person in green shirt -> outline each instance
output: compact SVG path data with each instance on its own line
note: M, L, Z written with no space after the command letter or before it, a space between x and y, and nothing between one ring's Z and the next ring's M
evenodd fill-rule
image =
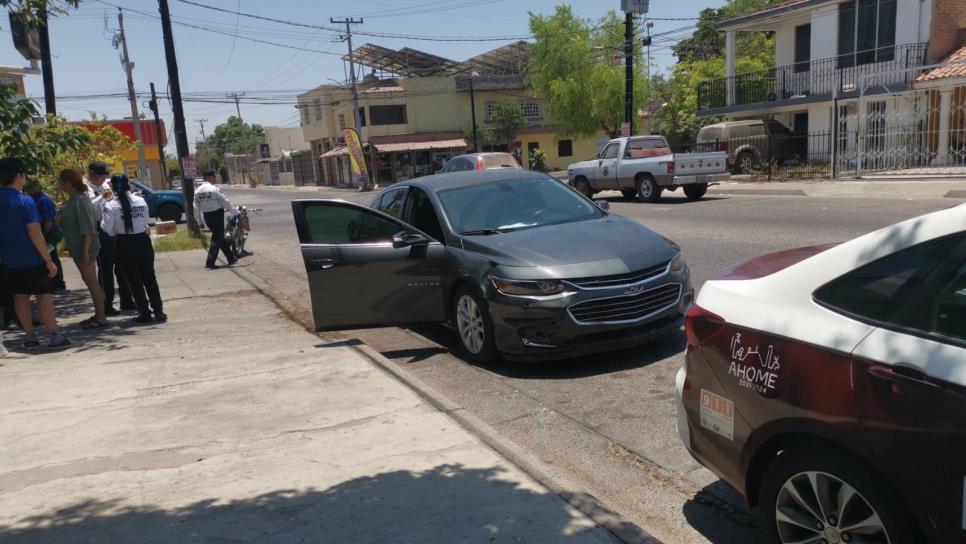
M65 244L73 259L92 297L96 314L83 322L82 326L87 329L99 328L108 324L105 312L105 300L102 288L98 280L96 265L100 244L97 232L96 213L87 192L87 187L79 171L67 169L60 172L59 181L60 187L69 197L60 212L60 222Z

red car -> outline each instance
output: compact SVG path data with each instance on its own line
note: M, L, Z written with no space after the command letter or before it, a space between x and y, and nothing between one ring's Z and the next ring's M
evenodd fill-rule
M798 249L765 256L729 268L705 284L686 318L687 356L677 378L680 435L693 456L739 492L760 514L769 543L852 543L966 543L966 209L961 206L900 223L840 245Z

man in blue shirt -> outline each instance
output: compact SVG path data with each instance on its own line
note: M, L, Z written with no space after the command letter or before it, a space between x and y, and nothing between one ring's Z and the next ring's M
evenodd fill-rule
M7 282L13 297L16 314L26 335L24 347L30 349L39 346L32 319L30 296L35 296L41 318L49 335L51 348L62 348L70 345L70 341L61 334L56 321L52 296L57 269L50 256L43 236L39 211L34 200L21 192L25 182L25 166L20 159L5 158L0 160L0 257L7 271Z
M54 278L55 290L62 291L66 289L64 281L62 265L57 254L57 246L63 238L60 229L56 221L57 211L54 200L44 193L40 184L35 181L27 181L25 185L24 192L32 197L37 206L40 215L42 231L47 244L54 247L50 254L53 261L58 269L58 275Z

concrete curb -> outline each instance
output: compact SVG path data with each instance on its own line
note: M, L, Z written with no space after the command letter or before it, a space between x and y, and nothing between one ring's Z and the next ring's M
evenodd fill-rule
M755 189L733 188L724 188L712 187L708 189L708 194L724 194L747 195L797 196L802 197L808 196L803 190L793 189Z
M629 544L663 544L659 540L637 525L610 509L590 494L581 491L558 475L554 477L552 469L540 461L531 457L520 447L503 437L493 428L403 368L396 365L363 342L349 346L392 378L413 391L422 399L457 422L461 426L509 461L609 532L620 541Z

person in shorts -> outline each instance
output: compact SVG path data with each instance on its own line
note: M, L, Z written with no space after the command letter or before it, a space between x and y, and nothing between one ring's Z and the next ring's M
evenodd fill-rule
M22 192L25 181L25 165L20 159L4 158L0 160L0 257L7 270L7 283L12 296L17 317L26 336L23 347L30 349L39 346L32 318L30 296L35 297L41 318L50 338L50 348L59 348L70 346L70 342L61 332L56 321L52 295L55 289L54 279L57 275L57 268L50 256L42 231L40 214L36 204L32 198Z

